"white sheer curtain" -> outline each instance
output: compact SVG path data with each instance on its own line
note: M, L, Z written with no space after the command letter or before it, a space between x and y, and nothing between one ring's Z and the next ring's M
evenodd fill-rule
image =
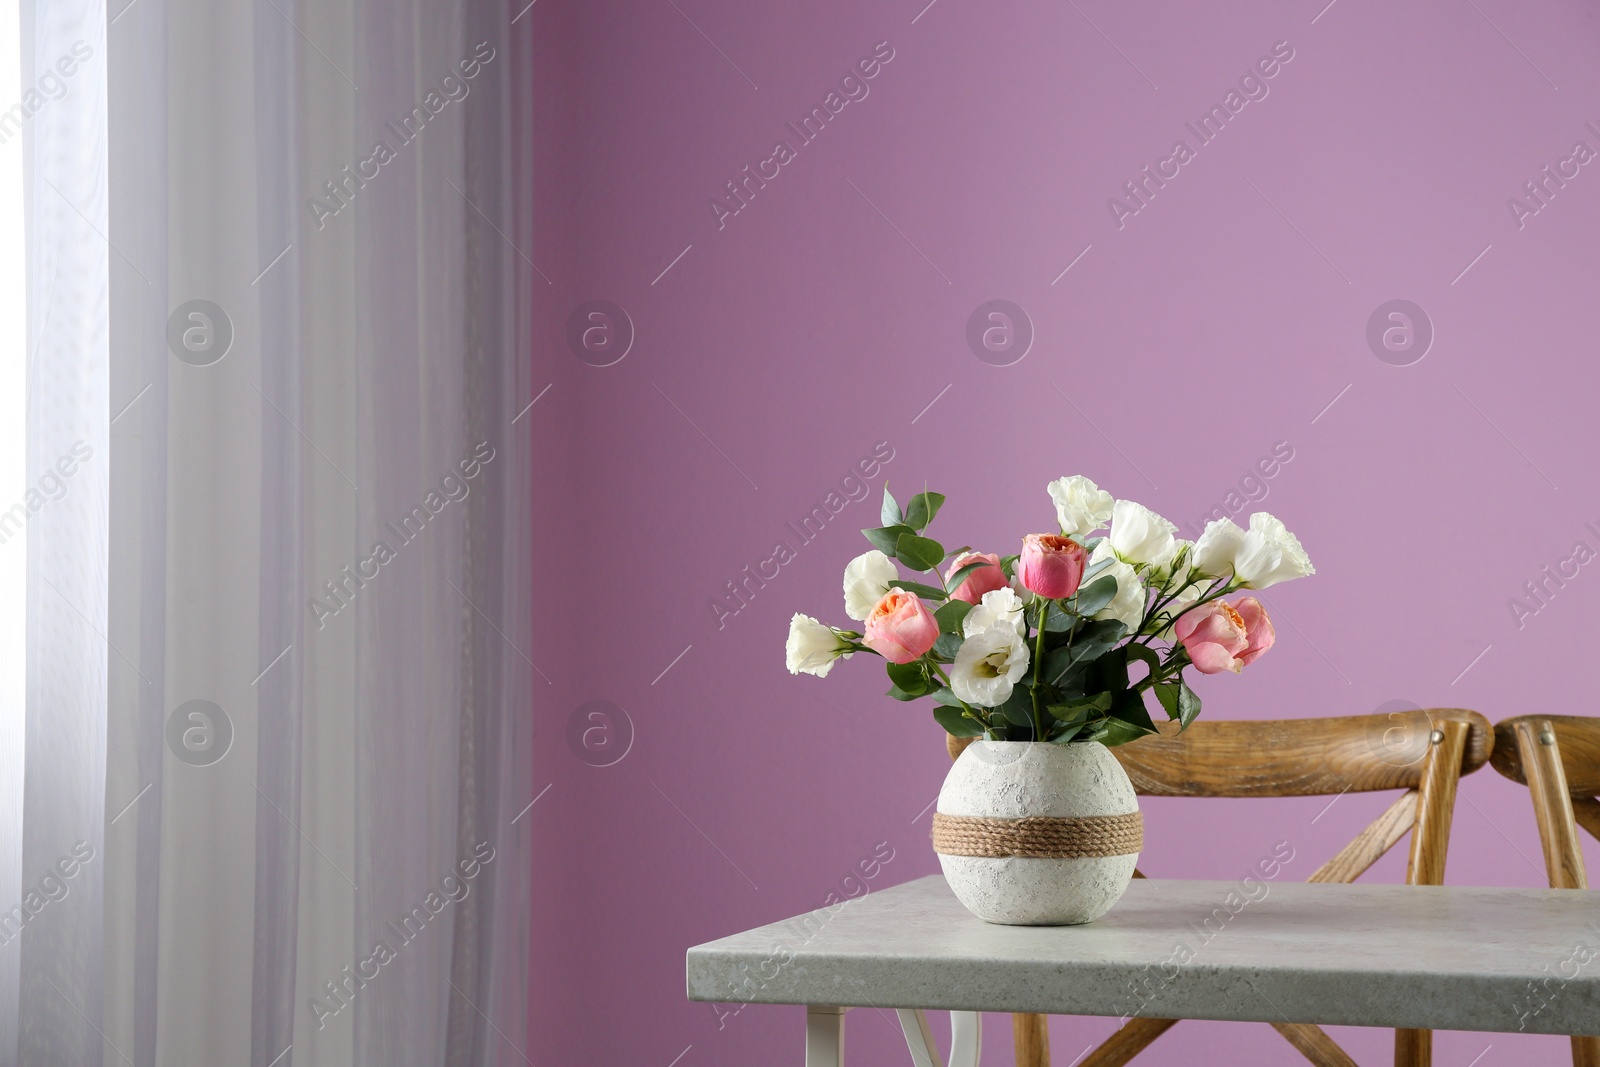
M23 18L24 84L82 51L63 93L28 119L30 235L28 469L42 468L84 442L68 493L29 522L27 700L21 752L0 753L0 781L21 783L0 824L20 846L0 855L0 910L51 872L64 887L0 953L0 1065L476 1065L524 1063L527 986L530 764L530 458L519 414L531 398L520 294L527 287L526 20L492 0L110 0L30 0Z

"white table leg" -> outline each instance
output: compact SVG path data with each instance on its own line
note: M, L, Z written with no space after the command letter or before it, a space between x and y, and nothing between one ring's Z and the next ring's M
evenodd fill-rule
M925 1012L919 1009L897 1009L897 1014L909 1048L914 1067L945 1067L937 1051Z
M949 1067L979 1067L981 1048L982 1020L981 1013L951 1011L951 1021L952 1038Z
M846 1009L841 1007L821 1006L808 1006L806 1026L806 1052L805 1067L843 1067L843 1019Z

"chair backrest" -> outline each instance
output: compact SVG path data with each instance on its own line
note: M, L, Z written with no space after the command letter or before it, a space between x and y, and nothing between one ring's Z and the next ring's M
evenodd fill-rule
M1570 795L1576 798L1592 798L1600 795L1600 718L1586 716L1528 715L1506 719L1495 726L1496 742L1491 761L1499 772L1518 783L1527 784L1522 751L1516 743L1517 725L1525 724L1536 729L1547 722L1557 740L1565 779Z
M1491 757L1495 738L1489 721L1477 712L1443 707L1358 716L1281 720L1201 721L1178 733L1170 722L1159 733L1113 749L1139 793L1146 795L1198 797L1267 797L1321 795L1396 789L1406 790L1384 813L1310 877L1313 882L1353 882L1414 827L1406 880L1408 884L1442 884L1458 776L1479 770Z
M1147 795L1197 797L1286 797L1419 788L1429 754L1444 723L1460 722L1468 727L1459 773L1475 772L1490 758L1494 737L1487 718L1466 709L1419 709L1388 714L1280 720L1198 721L1179 734L1174 723L1162 723L1162 732L1113 749L1139 793Z

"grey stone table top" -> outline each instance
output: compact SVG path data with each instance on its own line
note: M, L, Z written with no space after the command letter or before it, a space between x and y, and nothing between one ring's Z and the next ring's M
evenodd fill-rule
M1010 927L987 924L967 912L937 875L688 949L687 976L689 999L709 1001L1316 1023L1463 1030L1600 1034L1600 892L1538 889L1157 880L1136 880L1108 916L1077 927Z

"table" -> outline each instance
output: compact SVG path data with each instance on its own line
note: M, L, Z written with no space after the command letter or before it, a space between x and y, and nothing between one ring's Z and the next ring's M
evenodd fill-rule
M988 924L966 912L937 874L691 948L685 961L690 1000L807 1005L807 1067L839 1067L843 1062L843 1015L848 1006L895 1008L917 1067L939 1067L925 1010L953 1011L951 1067L976 1067L980 1011L1333 1024L1404 1028L1600 1035L1600 893L1573 890L1137 879L1107 917L1077 927L1009 927Z

